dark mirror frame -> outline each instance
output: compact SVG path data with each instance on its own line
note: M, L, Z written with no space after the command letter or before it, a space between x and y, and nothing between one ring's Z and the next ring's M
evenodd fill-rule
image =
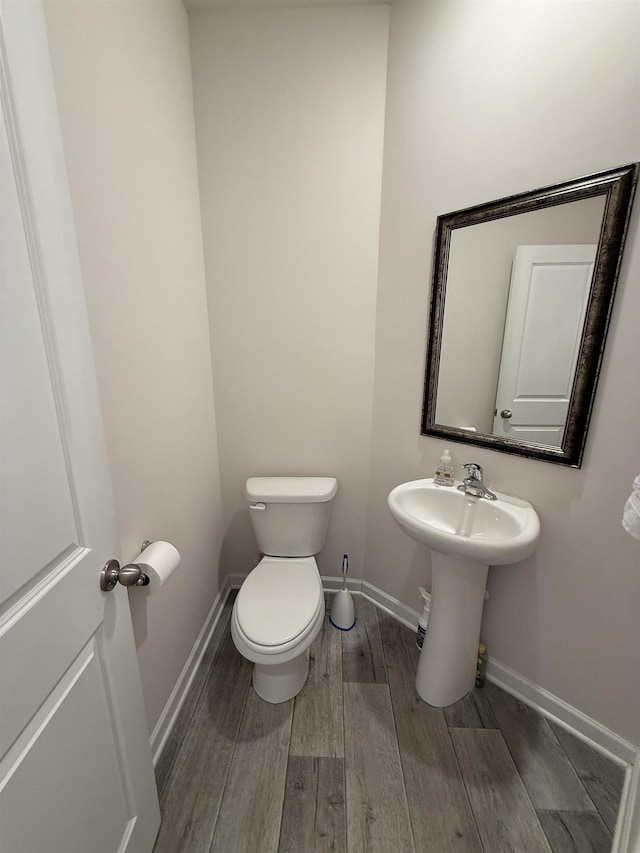
M433 274L427 350L421 434L579 468L581 464L604 348L640 163L636 163L563 183L468 208L438 217L434 251ZM456 229L601 195L605 197L605 206L580 347L562 447L537 445L488 434L474 434L453 426L435 423L436 401L444 316L448 265L452 233Z

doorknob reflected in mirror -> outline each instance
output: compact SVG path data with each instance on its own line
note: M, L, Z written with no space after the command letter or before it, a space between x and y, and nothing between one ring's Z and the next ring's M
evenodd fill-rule
M512 411L508 409L502 409L500 413L501 417L503 418L510 419L512 416Z

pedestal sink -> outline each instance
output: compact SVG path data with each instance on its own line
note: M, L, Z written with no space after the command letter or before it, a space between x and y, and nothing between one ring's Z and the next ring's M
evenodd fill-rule
M487 575L490 565L511 564L526 559L536 548L540 531L539 518L533 506L527 501L497 492L495 502L469 495L455 488L436 485L431 478L408 482L395 487L388 496L388 504L393 517L406 534L432 548L432 586L429 619L416 677L416 691L427 703L439 707L449 705L463 697L474 686L479 636Z

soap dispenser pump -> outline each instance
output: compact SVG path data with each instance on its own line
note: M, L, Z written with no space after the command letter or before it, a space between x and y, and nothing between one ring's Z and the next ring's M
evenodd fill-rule
M434 481L436 484L444 486L454 486L454 478L452 458L449 450L445 448L439 461L436 466Z

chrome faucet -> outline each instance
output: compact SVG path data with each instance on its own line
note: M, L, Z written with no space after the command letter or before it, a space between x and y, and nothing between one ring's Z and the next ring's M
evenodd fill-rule
M466 463L460 466L467 470L467 475L464 479L462 484L456 488L466 494L490 500L497 500L497 496L486 488L483 481L483 469L478 463Z

